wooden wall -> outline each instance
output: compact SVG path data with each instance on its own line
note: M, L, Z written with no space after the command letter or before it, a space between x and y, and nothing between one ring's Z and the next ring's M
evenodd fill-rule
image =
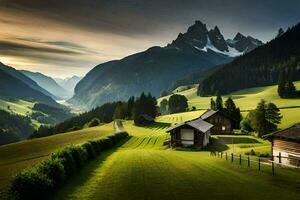
M291 165L296 165L296 166L300 165L300 143L298 143L281 139L274 139L272 143L272 153L274 157L274 161L279 162L281 161L281 163ZM278 156L282 156L280 160Z

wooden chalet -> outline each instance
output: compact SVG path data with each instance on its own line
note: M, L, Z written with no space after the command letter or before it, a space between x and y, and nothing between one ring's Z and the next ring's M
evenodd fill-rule
M281 163L286 165L290 165L300 167L300 125L296 125L286 129L275 132L266 136L271 142L272 144L272 155L275 162Z
M172 147L181 146L185 147L188 146L194 146L201 149L207 145L209 143L210 131L213 126L213 125L205 121L200 118L196 118L198 119L183 122L175 125L167 129L167 132L169 132L171 136L171 140L170 143Z
M211 134L232 134L233 132L233 121L223 113L219 111L212 110L208 110L200 116L201 119L209 123L214 125L212 129L211 130Z

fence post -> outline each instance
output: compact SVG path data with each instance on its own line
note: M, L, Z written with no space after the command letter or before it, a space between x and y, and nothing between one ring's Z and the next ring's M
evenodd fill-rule
M231 160L233 163L233 153L231 153Z
M240 166L242 163L242 158L240 153L239 160Z
M274 170L275 170L274 167L274 161L272 161L272 173L273 177L275 173Z
M250 157L248 155L248 167L250 167Z
M279 163L281 163L281 152L279 152Z
M226 153L225 157L226 155L226 161L227 159L227 151Z
M260 164L261 165L260 161L261 162L260 158L259 157L259 161L258 159L259 163L258 162L259 167L259 172L261 168Z

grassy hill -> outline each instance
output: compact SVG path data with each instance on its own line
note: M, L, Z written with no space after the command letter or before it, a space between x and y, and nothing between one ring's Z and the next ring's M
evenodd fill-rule
M299 188L299 173L291 170L283 169L276 169L276 176L272 177L270 167L264 166L261 172L258 172L257 165L253 164L249 169L244 162L241 166L224 159L216 158L209 156L209 152L177 151L168 149L163 143L164 139L170 137L165 132L169 124L163 123L157 123L148 127L136 127L130 122L125 122L125 128L132 136L130 140L114 151L108 152L91 163L51 198L56 199L105 199L109 200L118 199L130 200L141 199L200 199L198 197L212 199L297 199L300 197ZM242 153L251 149L259 151L270 151L270 143L250 136L235 136L233 144L225 142L231 140L231 138L223 139L224 144L228 149L229 152ZM229 136L219 136L222 137L231 137Z
M255 108L258 102L262 99L275 103L280 109L283 116L282 123L279 128L285 128L294 124L300 122L300 117L296 114L300 112L300 99L282 99L278 96L277 91L277 85L263 87L253 88L238 91L228 95L223 98L224 101L226 97L231 96L234 100L237 106L243 111L242 114L246 115L248 110L256 109ZM187 97L189 101L188 102L190 108L195 107L198 109L208 109L210 106L210 97L203 97L197 96L197 86L180 92L174 92L174 93L183 95ZM180 114L165 116L160 117L159 119L166 119L176 117L181 117L181 116L185 119L191 119L200 114L200 110L196 112L192 112ZM295 86L300 89L300 81L295 82ZM158 103L164 98L168 99L171 95L159 98ZM295 108L289 108L291 107L297 107ZM180 121L174 121L179 123Z
M106 125L90 128L85 129L78 131L71 132L38 139L28 140L7 145L0 146L0 191L8 184L9 180L16 172L28 167L32 166L37 163L45 159L52 153L70 144L77 144L104 136L114 133L113 124L106 124Z
M35 103L33 102L22 100L16 100L10 99L12 100L4 99L0 99L0 110L4 110L8 112L10 112L24 116L26 116L32 113L32 109Z

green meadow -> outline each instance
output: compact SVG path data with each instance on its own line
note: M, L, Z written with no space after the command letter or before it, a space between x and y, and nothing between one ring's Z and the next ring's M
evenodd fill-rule
M228 159L209 156L211 151L223 151L229 153L244 155L252 150L260 154L270 154L271 148L270 142L252 136L242 135L214 135L212 144L204 151L198 152L191 149L171 149L163 143L170 138L166 131L170 125L199 117L209 107L210 97L197 97L196 92L196 87L189 89L181 88L179 93L188 97L190 107L194 106L199 110L181 113L159 116L153 125L145 127L135 126L132 121L123 121L124 128L130 135L129 139L113 149L105 152L90 163L49 198L56 199L100 199L111 200L120 199L124 200L147 199L200 199L204 198L217 199L300 199L300 172L276 166L275 176L272 176L271 167L263 164L261 171L258 171L258 165L254 161L249 168L244 160L241 166L237 160L233 163ZM0 189L4 189L9 183L10 178L19 171L32 166L47 158L52 153L70 144L78 144L115 133L112 123L100 126L62 134L5 145L0 147ZM261 98L273 102L280 107L283 118L280 128L284 128L300 121L299 115L300 108L286 108L300 106L300 99L293 99L283 100L278 97L276 91L276 86L270 86L239 91L230 95L244 112L241 114L246 115L248 110L254 109ZM21 113L27 112L25 107L29 109L31 105L26 105ZM251 159L256 160L259 158L252 155ZM298 81L296 86L300 86Z
M124 123L126 129L131 136L131 138L117 148L104 154L95 160L56 193L51 197L54 199L102 199L111 200L120 199L124 200L147 199L201 199L205 198L214 199L300 199L300 174L296 171L280 168L276 168L276 173L273 178L270 166L262 166L262 170L258 172L258 165L253 162L249 168L245 162L240 166L237 162L232 163L228 160L210 156L209 151L196 152L189 150L173 150L163 145L163 141L169 137L165 132L169 124L163 123L156 123L148 127L139 127L135 126L129 121ZM215 136L219 140L221 145L226 147L228 152L241 153L254 149L261 151L270 151L270 144L266 141L249 136Z
M247 89L238 91L223 97L223 102L229 96L233 98L237 106L240 107L243 116L246 116L247 111L254 109L259 101L263 99L267 101L275 103L280 109L283 117L282 122L279 126L279 128L286 128L300 122L300 99L282 99L278 96L277 91L277 85L273 85L275 86L270 86L254 88ZM210 99L213 97L201 97L197 96L197 85L189 89L185 90L182 88L174 90L173 93L179 94L183 95L187 97L190 109L193 107L201 111L196 111L179 114L170 115L166 115L159 118L159 120L168 121L164 119L171 119L171 123L177 123L181 121L181 115L183 118L183 120L189 119L193 119L198 114L200 114L210 107ZM158 99L158 105L163 98L169 99L170 95ZM295 82L295 86L300 89L300 81ZM181 92L176 92L178 90Z
M23 141L11 144L0 146L0 190L6 187L9 182L10 178L17 172L21 170L26 168L31 167L35 164L40 162L45 159L54 152L68 145L73 144L79 144L84 142L90 140L109 135L114 133L113 125L111 123L105 125L91 128L87 128L79 131L70 132L62 134L59 134L47 137Z
M21 100L16 100L0 99L0 110L5 110L5 111L21 115L26 116L31 114L32 113L32 109L35 103L29 101Z

